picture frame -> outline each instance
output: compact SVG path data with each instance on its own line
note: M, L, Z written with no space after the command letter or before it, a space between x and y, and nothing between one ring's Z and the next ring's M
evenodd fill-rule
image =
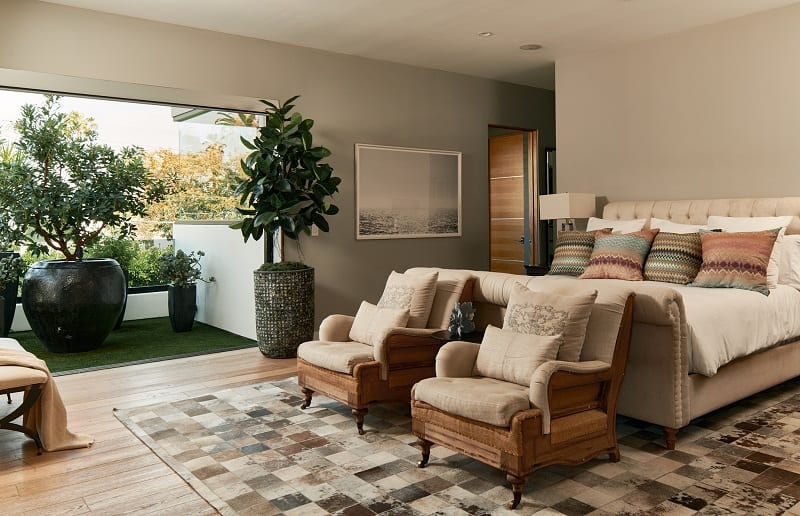
M461 152L453 151L384 146L368 144L355 144L356 183L356 238L360 240L381 239L460 237L462 233L461 172Z

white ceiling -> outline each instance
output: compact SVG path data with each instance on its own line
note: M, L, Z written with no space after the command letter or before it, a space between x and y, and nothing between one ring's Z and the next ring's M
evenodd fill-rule
M521 84L554 89L554 61L571 55L593 52L791 4L798 0L138 0L48 0L54 3L336 52L460 73ZM537 51L522 51L519 45L539 43L545 48ZM493 31L493 37L478 37L481 31Z

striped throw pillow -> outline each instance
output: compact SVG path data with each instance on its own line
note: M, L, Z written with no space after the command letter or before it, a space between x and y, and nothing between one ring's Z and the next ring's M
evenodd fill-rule
M769 296L766 278L767 268L774 244L780 229L764 231L750 232L717 233L713 232L701 233L703 263L694 281L691 286L717 288L736 288L756 291Z
M589 262L592 251L594 247L596 231L581 232L581 231L559 232L556 243L553 258L550 268L549 274L554 275L561 275L580 276L584 271Z
M619 234L601 231L596 234L594 247L586 271L579 277L583 279L617 279L639 281L643 279L642 272L643 266L655 236L659 233L658 228L623 234Z
M680 284L687 284L692 282L700 269L703 259L700 233L690 233L682 234L667 232L659 232L653 242L645 263L643 271L644 280L666 282Z

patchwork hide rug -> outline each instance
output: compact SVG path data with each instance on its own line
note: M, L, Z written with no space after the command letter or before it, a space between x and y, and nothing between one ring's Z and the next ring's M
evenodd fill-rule
M180 401L117 411L117 416L124 424L222 514L285 515L342 514L346 515L487 514L775 514L800 512L800 380L794 380L702 418L679 432L676 451L664 449L660 428L620 416L618 424L622 461L615 464L602 457L578 466L551 466L529 476L520 506L515 512L504 509L512 496L503 473L439 446L432 447L430 465L424 469L415 468L421 452L413 446L409 407L399 404L373 407L365 419L366 436L359 436L348 407L316 393L310 408L301 411L302 396L294 378L277 382L235 388Z

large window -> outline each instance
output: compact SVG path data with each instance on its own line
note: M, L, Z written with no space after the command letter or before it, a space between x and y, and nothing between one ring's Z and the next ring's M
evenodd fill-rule
M98 141L117 149L133 146L139 147L152 174L166 183L167 196L162 200L149 206L149 214L145 219L136 221L138 228L135 242L123 243L106 241L95 247L94 253L150 254L145 259L150 260L171 243L173 222L180 220L230 220L237 217L234 189L241 172L239 161L248 152L239 139L253 139L263 116L249 113L67 96L61 96L61 107L98 132ZM0 160L14 159L17 134L14 127L24 104L41 104L44 100L44 94L0 89ZM150 273L131 271L131 281L133 286L160 282L150 264ZM121 262L129 258L112 256ZM113 240L114 235L106 235L107 240Z

